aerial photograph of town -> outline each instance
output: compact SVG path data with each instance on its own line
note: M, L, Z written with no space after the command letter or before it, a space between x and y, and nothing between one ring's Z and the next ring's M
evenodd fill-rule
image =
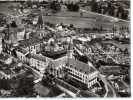
M109 98L114 97L118 98L125 97L131 97L131 79L130 75L131 71L130 52L131 54L130 45L130 16L131 18L130 9L130 0L0 0L0 98L14 97L35 98L44 98L48 97L61 98L90 98L94 97L99 98Z

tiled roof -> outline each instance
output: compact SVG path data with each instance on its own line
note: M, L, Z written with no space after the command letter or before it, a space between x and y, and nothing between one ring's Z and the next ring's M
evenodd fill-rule
M77 60L69 58L68 60L68 64L73 66L70 66L84 73L88 74L93 72L97 70L92 66L90 66L87 64Z
M87 64L74 59L68 58L66 57L68 56L65 56L63 57L51 62L55 67L60 67L58 66L65 64L63 65L67 64L72 65L72 67L80 71L81 72L86 73L87 74L92 73L97 70L92 66L90 66ZM69 62L69 63L68 64L68 62Z
M22 47L26 47L34 45L42 42L42 40L40 39L35 38L32 38L28 39L19 41L19 46Z
M29 54L27 55L29 58L33 58L36 59L40 61L44 61L45 62L46 61L46 57L41 55L35 54Z
M54 52L52 51L48 51L42 52L42 55L46 56L53 59L57 59L67 54L67 51L66 50L63 50Z
M67 56L63 56L65 57L62 57L56 60L53 60L52 63L55 67L59 67L59 66L64 64L64 66L67 62Z

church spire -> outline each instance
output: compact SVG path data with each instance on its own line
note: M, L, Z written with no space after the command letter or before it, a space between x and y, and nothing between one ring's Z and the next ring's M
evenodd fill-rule
M40 13L38 19L37 25L39 28L43 28L43 18L42 13Z

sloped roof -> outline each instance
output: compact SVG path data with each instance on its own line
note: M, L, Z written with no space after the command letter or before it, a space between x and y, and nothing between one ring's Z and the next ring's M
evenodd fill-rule
M65 57L62 57L58 59L52 61L52 63L55 67L59 67L59 66L64 64L64 66L67 62L67 56L63 56Z
M97 70L92 66L90 66L87 64L77 60L69 58L68 60L68 64L71 65L69 66L78 70L79 70L79 71L87 74L92 73Z

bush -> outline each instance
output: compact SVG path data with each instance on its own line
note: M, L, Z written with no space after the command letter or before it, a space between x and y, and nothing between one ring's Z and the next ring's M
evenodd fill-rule
M60 11L61 10L61 6L58 2L54 1L52 3L51 1L50 8L55 11Z
M80 8L78 4L68 4L66 5L68 10L71 11L79 11L79 7Z
M25 78L21 78L19 81L19 84L17 88L16 89L15 96L21 96L19 97L27 96L28 98L28 96L32 97L35 92L34 91L34 85L33 81L34 81L33 77L28 78L30 77L23 77Z
M1 89L9 90L11 88L9 83L10 83L8 79L0 79L0 89Z

